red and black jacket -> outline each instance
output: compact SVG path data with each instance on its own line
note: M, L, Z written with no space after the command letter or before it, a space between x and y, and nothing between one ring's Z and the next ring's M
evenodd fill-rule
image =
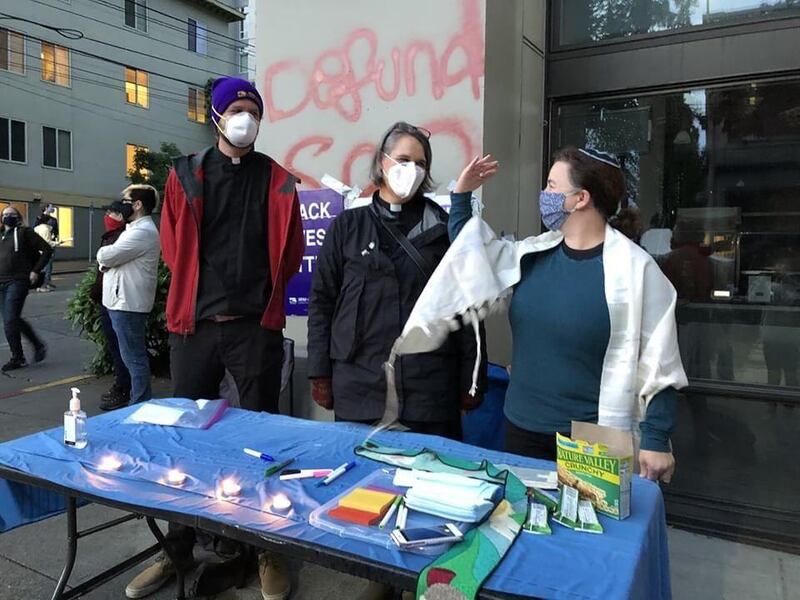
M197 154L179 157L174 162L166 183L160 223L160 233L163 259L172 273L171 282L167 300L167 327L170 332L185 335L194 333L199 269L200 236L204 202L203 193L203 161L210 147ZM271 168L267 202L267 232L269 264L272 281L271 294L260 324L266 329L281 331L285 326L284 292L289 279L299 271L304 250L302 225L296 185L300 181L270 158Z

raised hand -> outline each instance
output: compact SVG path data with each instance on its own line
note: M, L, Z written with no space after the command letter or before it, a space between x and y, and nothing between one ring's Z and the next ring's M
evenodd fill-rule
M483 157L477 156L466 166L460 175L455 187L453 191L456 193L471 192L484 184L489 179L496 174L499 168L499 163L493 159L492 155L488 154Z

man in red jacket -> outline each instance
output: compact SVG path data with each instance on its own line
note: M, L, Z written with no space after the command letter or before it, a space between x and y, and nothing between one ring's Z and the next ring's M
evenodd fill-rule
M160 226L163 258L172 274L166 309L170 343L171 373L174 397L217 398L220 384L227 368L236 383L242 408L270 412L278 411L285 320L284 297L287 281L299 270L304 248L296 178L270 158L252 149L263 113L263 102L256 88L246 80L225 77L215 81L212 87L212 120L217 130L217 144L199 153L176 159L166 184ZM281 600L289 595L289 582L283 563L277 557L262 555L260 565L263 597L268 600ZM141 598L157 590L175 573L172 561L162 559L134 579L125 591L129 598ZM171 554L183 571L191 567L195 530L171 524L167 537L173 550ZM227 545L234 555L242 550L227 540L216 540L216 548Z

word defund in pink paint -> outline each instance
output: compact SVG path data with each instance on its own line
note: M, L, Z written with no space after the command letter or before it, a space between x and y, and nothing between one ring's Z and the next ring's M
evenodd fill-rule
M390 87L384 86L384 75L387 70L387 61L378 58L378 36L372 29L360 28L349 33L341 46L324 51L314 60L303 98L293 106L277 106L273 93L279 76L294 72L305 76L305 66L294 60L280 60L270 65L264 74L264 98L268 119L273 122L292 117L306 109L312 101L320 110L333 109L349 122L357 122L362 116L362 90L372 85L380 99L389 102L397 98L404 81L408 97L417 94L417 63L420 56L427 58L431 75L431 88L434 99L441 99L447 89L469 78L473 95L476 100L480 98L480 79L484 74L484 42L479 0L464 0L460 30L449 38L445 50L438 56L433 41L413 39L403 48L395 47L390 51L393 75ZM351 55L355 45L367 43L369 49L363 65L355 65ZM465 58L463 66L451 73L451 61L459 49ZM324 145L324 141L317 140L311 143Z

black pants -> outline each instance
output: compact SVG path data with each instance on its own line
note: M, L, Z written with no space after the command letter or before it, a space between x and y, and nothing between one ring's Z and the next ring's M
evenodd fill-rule
M106 344L112 363L116 387L129 393L131 388L131 379L130 374L121 356L117 337L112 325L108 310L104 306L100 305L100 314L102 330L106 339Z
M507 419L505 421L505 438L504 451L522 456L554 461L556 460L556 437L555 433L545 433L529 431L519 427Z
M432 435L436 435L457 441L462 441L462 429L460 417L451 421L439 422L411 421L404 420L400 422L407 427L411 432ZM338 422L349 422L370 425L374 424L376 420L356 420L344 419L337 416L334 418Z
M12 357L16 359L24 359L24 354L21 339L22 334L26 337L36 349L42 347L43 343L28 322L21 317L22 312L29 289L27 280L13 280L0 283L0 310L2 314L5 334Z
M231 373L237 385L241 409L278 413L283 353L283 333L265 330L255 318L242 318L224 322L198 321L194 335L184 336L170 333L170 354L173 395L177 397L213 399L219 397L219 388L226 369ZM206 549L212 550L222 557L230 557L247 552L245 545L179 524L169 523L166 539L170 544L179 567L187 570L193 562L192 555L195 540Z
M283 333L263 329L256 318L242 318L224 322L203 321L197 322L195 334L186 336L170 334L170 349L171 373L174 396L198 399L203 398L210 399L218 397L220 384L227 369L234 378L238 391L241 408L256 411L278 412L283 354Z

